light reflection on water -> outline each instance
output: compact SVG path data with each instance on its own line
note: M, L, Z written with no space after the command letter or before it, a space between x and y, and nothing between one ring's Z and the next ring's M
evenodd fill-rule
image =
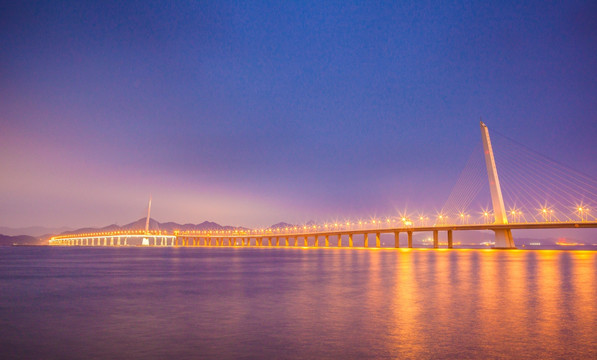
M388 250L306 249L160 248L109 248L12 247L0 249L0 353L9 358L374 358L595 358L597 351L597 252L584 251Z

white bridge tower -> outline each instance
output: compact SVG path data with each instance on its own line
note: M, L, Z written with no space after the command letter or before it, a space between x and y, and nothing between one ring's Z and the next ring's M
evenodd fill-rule
M149 236L149 224L150 220L151 200L151 195L150 195L148 207L148 211L146 220L145 233L146 236ZM145 246L149 246L149 239L148 237L144 237L142 240L142 245ZM155 242L155 237L154 240Z
M495 218L495 224L508 224L507 214L505 208L500 185L496 166L492 147L487 126L482 122L480 122L486 166L488 175L490 191ZM503 248L507 249L516 248L510 229L495 229L495 248Z

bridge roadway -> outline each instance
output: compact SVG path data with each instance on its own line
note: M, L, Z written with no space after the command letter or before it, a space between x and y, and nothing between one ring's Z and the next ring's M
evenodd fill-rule
M342 247L342 236L348 236L348 247L354 247L354 235L363 236L363 247L369 247L369 234L375 234L375 247L381 247L380 241L381 234L394 234L395 248L399 247L399 233L407 233L408 248L413 248L413 232L433 232L433 248L439 248L439 231L447 231L447 248L453 248L453 231L489 230L550 229L581 228L597 228L597 221L581 221L577 222L549 222L498 224L457 224L411 227L378 228L360 229L346 229L319 231L307 231L279 232L272 229L261 233L252 233L252 231L239 231L226 234L214 232L200 233L185 233L177 232L173 235L155 234L137 234L133 235L108 233L89 236L68 235L55 237L50 240L50 245L91 246L127 246L127 238L147 238L150 246L251 246L251 240L254 239L254 246L281 246L281 239L285 240L283 246L299 246L299 239L303 240L300 246L309 247L309 238L313 238L312 247L320 247L319 239L323 240L323 246L330 247L330 240L337 240L337 247ZM121 236L125 243L120 243Z

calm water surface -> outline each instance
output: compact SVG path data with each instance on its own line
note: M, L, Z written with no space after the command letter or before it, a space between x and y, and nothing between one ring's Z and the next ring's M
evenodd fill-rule
M114 248L0 247L0 356L4 359L123 359L328 358L401 358L408 359L447 358L588 359L597 357L597 252L579 251L403 250L179 248Z

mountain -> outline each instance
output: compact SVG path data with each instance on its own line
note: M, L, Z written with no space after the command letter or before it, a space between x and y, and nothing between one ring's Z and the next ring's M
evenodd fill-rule
M0 246L10 246L14 244L21 245L47 245L47 241L34 237L26 235L11 236L5 235L0 234Z
M223 226L214 222L206 221L199 224L180 224L173 222L160 223L154 219L150 218L149 226L149 230L159 230L171 233L176 230L183 231L193 231L216 230L230 230L241 229L246 230L246 228L229 226ZM129 230L141 230L145 229L146 223L146 218L142 218L136 221L120 226L116 224L112 224L107 226L98 228L88 227L61 232L59 235L63 235L100 232L118 231ZM44 236L44 238L48 238L54 235L50 234Z
M280 229L289 227L294 227L295 225L283 222L280 222L276 224L270 226L271 229Z

